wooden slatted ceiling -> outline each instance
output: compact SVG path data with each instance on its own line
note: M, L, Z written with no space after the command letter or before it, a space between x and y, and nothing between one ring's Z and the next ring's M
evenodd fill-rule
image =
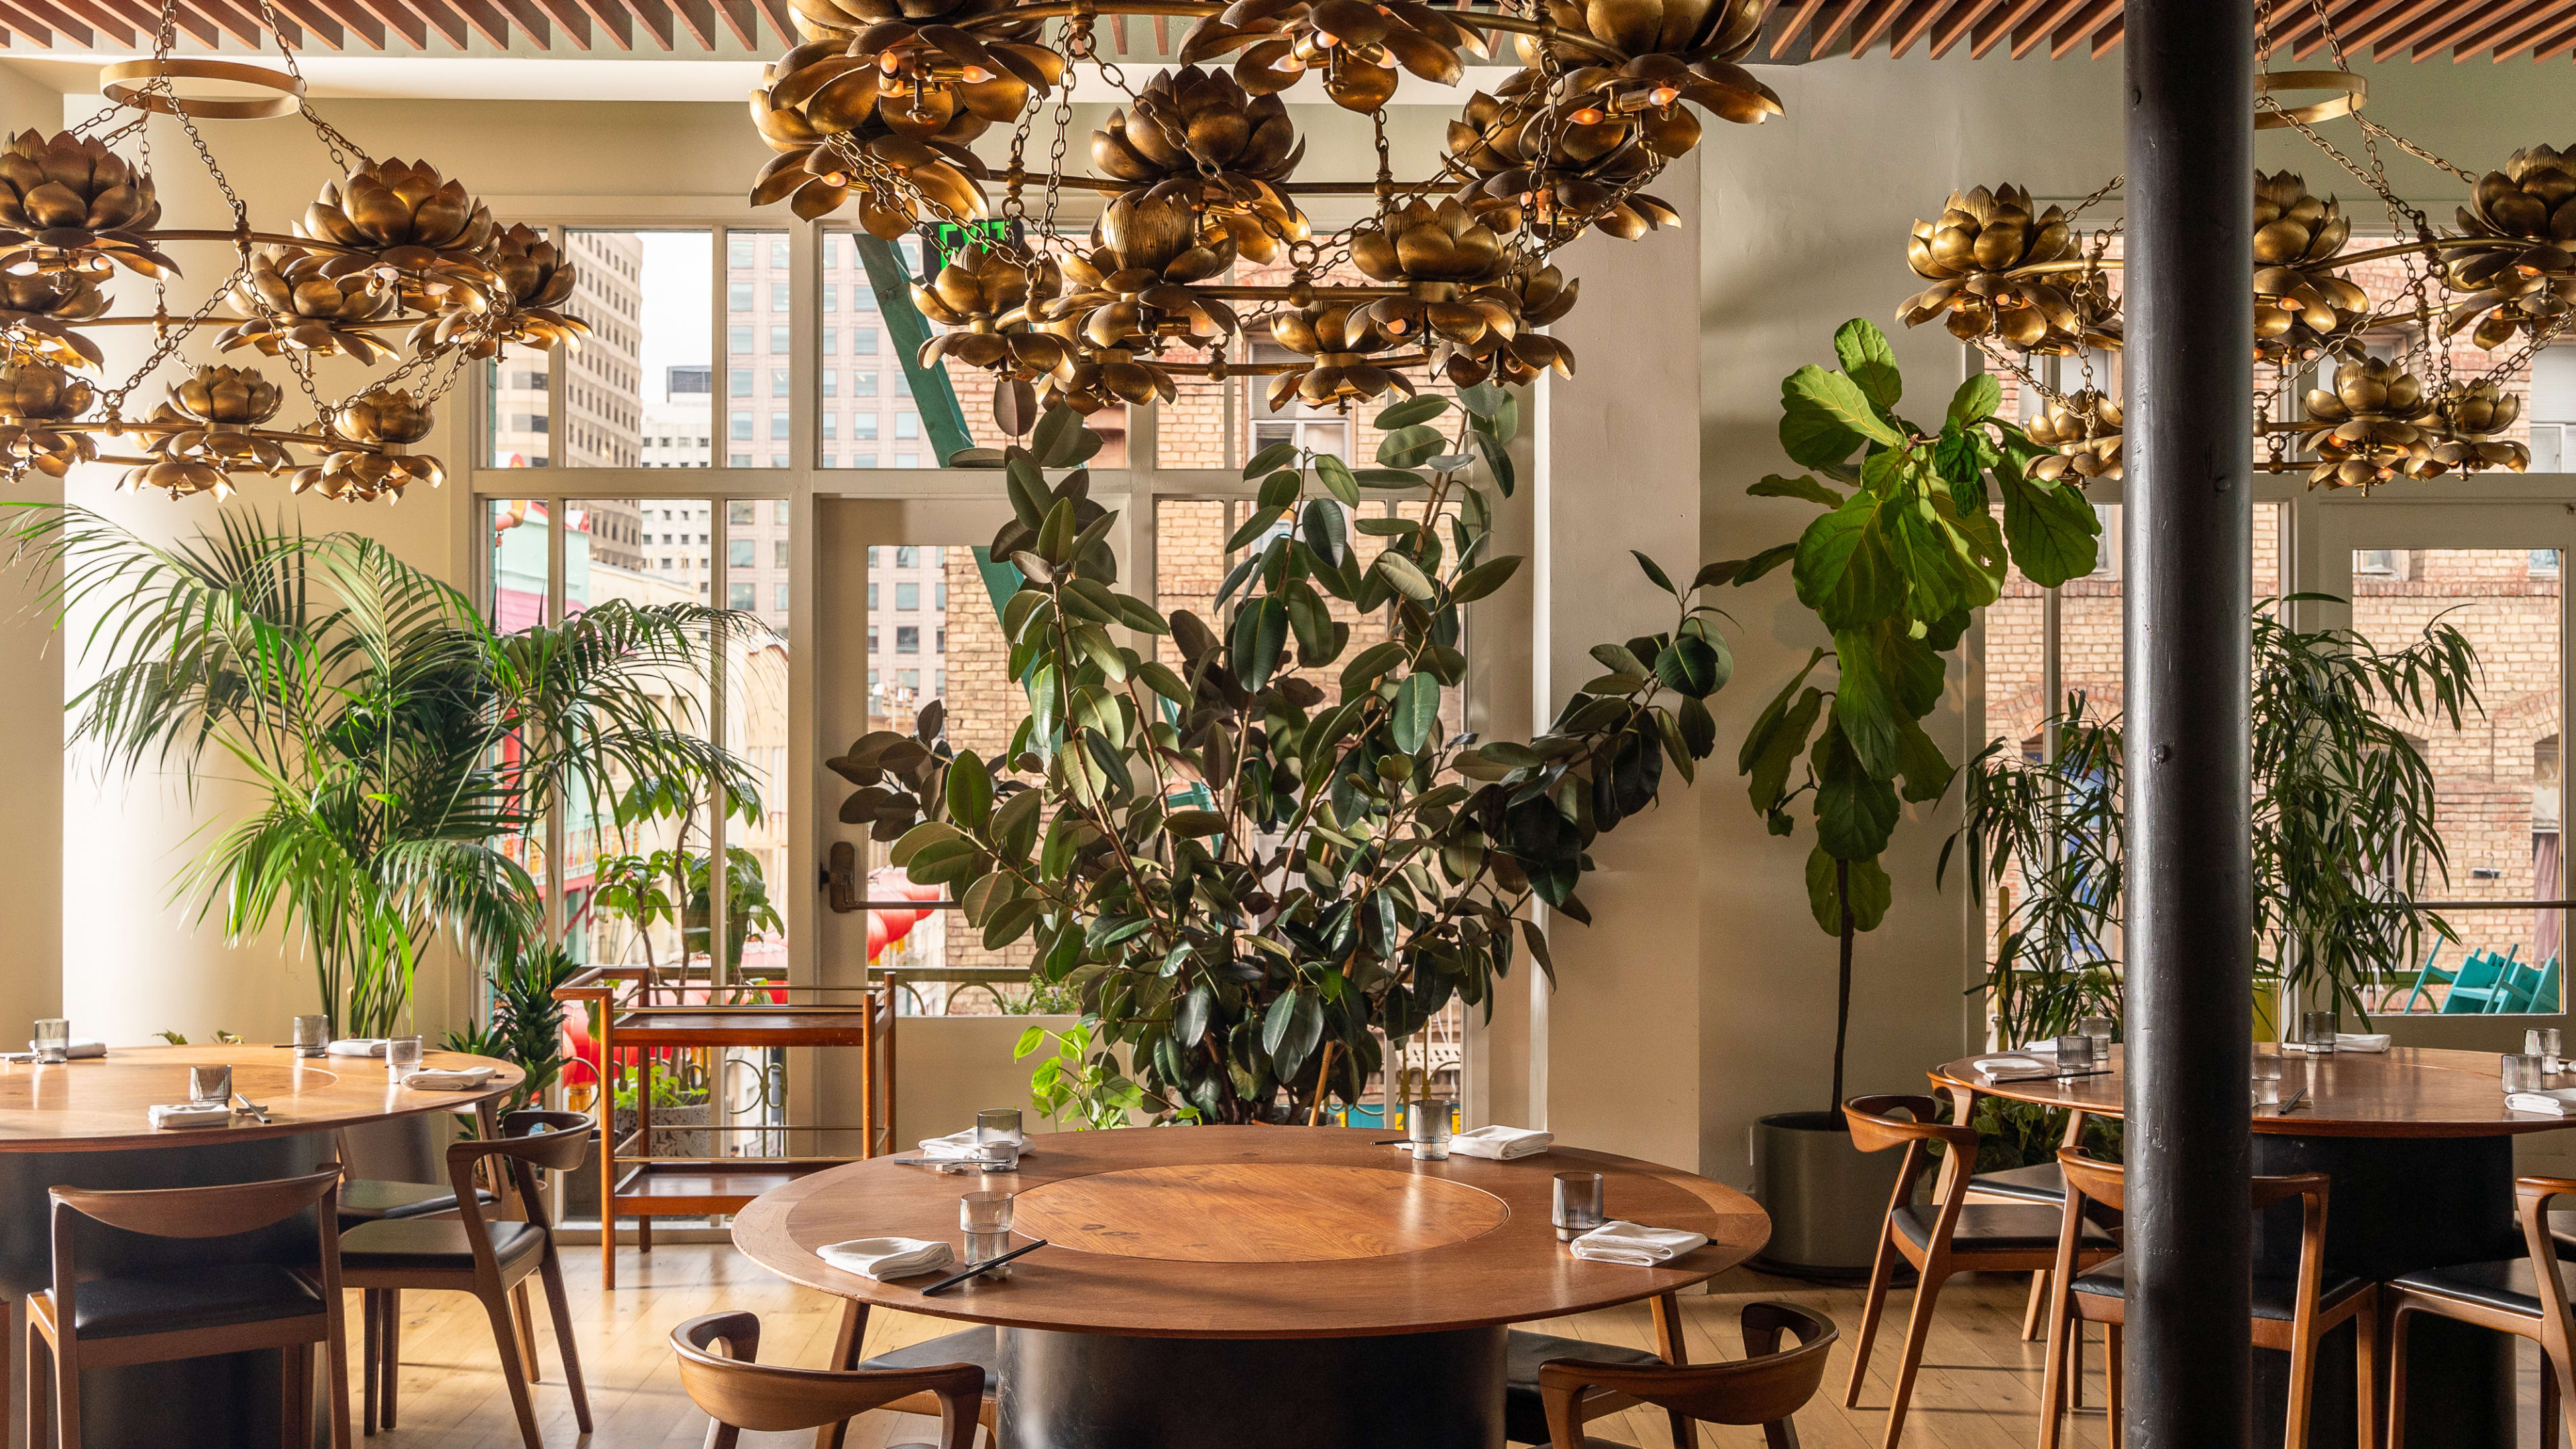
M642 50L776 52L795 42L788 0L266 0L289 43L303 49L346 52L452 50L480 44L521 53ZM1913 55L2011 58L2105 56L2121 43L2124 0L1774 0L1768 39L1753 61ZM2321 5L2351 59L2554 60L2576 52L2576 0L2257 0L2266 3L2275 59L2315 61L2326 48ZM157 22L158 0L0 0L0 43L19 50L147 48ZM267 26L262 0L180 0L181 34L205 47L262 46ZM1152 19L1152 49L1131 51L1127 17L1115 17L1115 49L1138 60L1169 53L1173 32L1166 17Z
M1769 40L1754 61L1909 55L2033 58L2108 55L2123 39L2123 0L1775 0ZM2327 37L2319 12L2329 17L2349 60L2555 60L2576 51L2576 0L2274 0L2264 5L2276 59L2315 60L2326 50Z

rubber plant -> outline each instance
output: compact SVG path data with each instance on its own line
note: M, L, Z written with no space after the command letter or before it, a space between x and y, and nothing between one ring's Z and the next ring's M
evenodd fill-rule
M986 948L1034 939L1037 982L1072 990L1090 1031L1085 1096L1208 1121L1301 1120L1322 1095L1353 1101L1380 1058L1373 1029L1402 1040L1454 999L1481 1007L1524 952L1554 977L1535 907L1588 923L1579 889L1595 837L1656 802L1669 767L1687 780L1716 741L1706 700L1732 668L1707 606L1640 554L1644 574L1673 597L1668 628L1594 648L1603 668L1534 740L1479 740L1442 704L1466 676L1465 612L1511 582L1522 560L1492 553L1496 495L1510 493L1517 404L1499 388L1481 386L1385 408L1376 467L1277 443L1249 460L1259 492L1226 546L1238 558L1205 619L1121 593L1107 537L1116 517L1089 500L1080 461L1098 445L1070 412L1050 412L1005 458L1014 516L990 549L1025 576L1002 610L1010 665L1030 704L1002 762L951 749L935 728L867 735L832 765L859 787L843 818L864 818L913 880L950 887ZM1406 500L1393 517L1353 516L1370 492ZM1382 616L1386 637L1354 649L1353 620ZM1049 1058L1059 1080L1079 1069Z
M1920 722L1940 704L1949 656L1979 609L1997 598L2009 567L2048 587L2094 569L2099 520L2077 487L2031 477L2027 465L2050 454L1997 414L2002 394L1992 375L1974 374L1956 389L1938 428L1923 428L1896 413L1903 381L1884 334L1857 318L1835 333L1836 370L1807 364L1784 379L1779 434L1784 451L1808 473L1762 478L1749 493L1807 500L1822 509L1797 538L1737 563L1715 565L1705 578L1746 585L1787 564L1800 602L1831 634L1763 709L1742 744L1737 764L1772 835L1793 836L1801 802L1817 833L1805 867L1808 897L1817 925L1840 943L1831 1099L1841 1106L1855 938L1882 922L1892 894L1881 858L1906 802L1930 803L1947 792L1955 768Z

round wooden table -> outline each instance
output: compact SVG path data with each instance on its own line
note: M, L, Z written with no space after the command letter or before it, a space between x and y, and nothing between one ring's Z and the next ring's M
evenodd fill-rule
M2378 1282L2426 1267L2524 1256L2526 1249L2514 1219L2512 1137L2576 1125L2576 1120L2508 1111L2496 1054L2396 1047L2382 1053L2282 1054L2281 1096L2289 1101L2304 1089L2309 1099L2289 1113L2253 1107L2253 1171L2260 1176L2323 1172L2331 1177L2326 1246L2327 1267ZM2408 1335L2408 1422L2410 1440L2472 1449L2514 1444L2512 1339L2426 1314L2415 1319ZM1968 1057L1931 1073L1963 1106L1977 1093L2118 1119L2125 1111L2124 1051L2115 1046L2109 1073L2076 1078L1989 1082ZM2341 1449L2355 1441L2353 1359L2348 1327L2336 1330L2319 1354L2311 1445ZM2257 1215L2254 1248L2257 1273L2294 1274L2301 1239L2296 1200ZM2288 1397L2287 1354L2260 1351L2256 1354L2257 1442L2278 1442Z
M114 1048L105 1056L52 1065L0 1061L0 1290L15 1300L50 1283L49 1186L132 1189L224 1184L294 1176L339 1158L333 1132L371 1122L471 1106L484 1115L523 1079L519 1069L500 1061L451 1053L429 1052L425 1067L494 1067L490 1082L468 1091L418 1091L392 1082L381 1058L303 1058L278 1047L209 1045ZM275 1445L278 1437L279 1355L263 1351L131 1368L94 1368L85 1372L83 1438L90 1447L195 1444ZM178 1273L214 1261L310 1262L314 1229L309 1218L222 1240L156 1240L81 1223L80 1263L108 1275ZM187 1101L189 1066L230 1063L237 1092L269 1109L266 1125L239 1117L221 1128L155 1130L146 1116L149 1106Z
M1000 1440L1019 1449L1157 1449L1224 1444L1230 1449L1496 1449L1501 1440L1504 1325L1630 1302L1697 1284L1753 1255L1769 1237L1768 1218L1742 1193L1677 1169L1563 1147L1508 1163L1460 1157L1421 1163L1363 1130L1247 1126L1144 1129L1037 1136L1013 1175L942 1175L921 1168L913 1153L833 1168L762 1196L735 1218L734 1242L748 1257L786 1278L861 1303L999 1326L1003 1367ZM1050 1243L1013 1264L1013 1278L922 1296L933 1275L884 1283L829 1267L816 1249L852 1238L894 1236L959 1241L959 1195L989 1188L1015 1191L1015 1235ZM1708 1246L1654 1268L1575 1260L1549 1222L1554 1173L1601 1171L1611 1216L1707 1234Z

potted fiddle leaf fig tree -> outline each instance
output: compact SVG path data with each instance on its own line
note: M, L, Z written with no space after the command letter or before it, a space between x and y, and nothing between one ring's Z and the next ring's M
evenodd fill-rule
M1750 493L1806 500L1821 509L1795 539L1720 570L1739 587L1788 564L1798 600L1830 634L1758 715L1739 750L1739 770L1772 835L1795 838L1803 816L1815 831L1804 874L1816 925L1837 943L1837 1000L1829 1109L1768 1115L1756 1125L1756 1191L1776 1226L1764 1262L1776 1268L1825 1275L1866 1270L1897 1165L1893 1154L1858 1154L1840 1111L1857 936L1882 922L1893 892L1881 860L1906 803L1930 804L1947 792L1955 767L1921 724L1941 700L1948 661L1977 610L1995 600L2010 566L2046 587L2093 570L2099 520L2076 486L2034 478L2027 466L2049 452L1997 415L2001 390L1992 376L1973 375L1954 392L1937 427L1921 427L1895 412L1904 387L1888 341L1874 325L1855 318L1835 333L1836 369L1805 365L1783 381L1782 449L1807 473L1764 477Z
M1706 701L1732 669L1710 607L1640 554L1646 576L1673 596L1665 628L1596 647L1603 668L1533 740L1479 740L1457 716L1466 609L1510 584L1522 560L1493 554L1493 508L1515 485L1507 449L1518 407L1501 389L1480 384L1455 399L1421 396L1385 408L1376 467L1277 443L1249 461L1258 499L1226 546L1238 558L1207 617L1122 594L1106 538L1115 517L1089 500L1083 471L1048 476L1096 447L1072 413L1052 412L1005 459L1014 517L991 545L1024 576L1001 616L1029 709L1001 760L886 731L863 738L833 766L860 788L843 819L867 822L913 880L951 888L987 948L1034 940L1037 982L1080 1002L1088 1062L1046 1061L1052 1085L1097 1100L1061 1104L1094 1122L1123 1120L1130 1105L1159 1120L1301 1121L1325 1099L1355 1100L1380 1058L1374 1030L1401 1041L1453 1000L1481 1007L1523 954L1554 976L1536 906L1581 924L1591 918L1579 891L1596 837L1656 802L1669 778L1689 779L1716 741ZM1360 507L1371 492L1403 500L1387 517Z

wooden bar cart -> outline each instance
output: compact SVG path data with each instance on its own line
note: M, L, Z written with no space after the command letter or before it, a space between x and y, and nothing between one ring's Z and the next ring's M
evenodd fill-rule
M896 978L882 973L861 987L789 986L782 980L742 975L711 985L704 972L635 967L600 967L581 972L555 991L557 1000L594 1010L603 1076L596 1103L600 1140L602 1287L615 1288L616 1221L635 1218L639 1251L650 1251L653 1218L727 1214L802 1176L892 1151ZM664 1156L653 1152L652 1091L657 1049L856 1048L860 1059L860 1124L722 1123L678 1129L712 1133L720 1144L710 1156ZM851 1132L861 1133L861 1156L743 1156L724 1152L722 1139L740 1133ZM627 1073L618 1053L635 1048L635 1123L622 1137L617 1132L615 1099Z

